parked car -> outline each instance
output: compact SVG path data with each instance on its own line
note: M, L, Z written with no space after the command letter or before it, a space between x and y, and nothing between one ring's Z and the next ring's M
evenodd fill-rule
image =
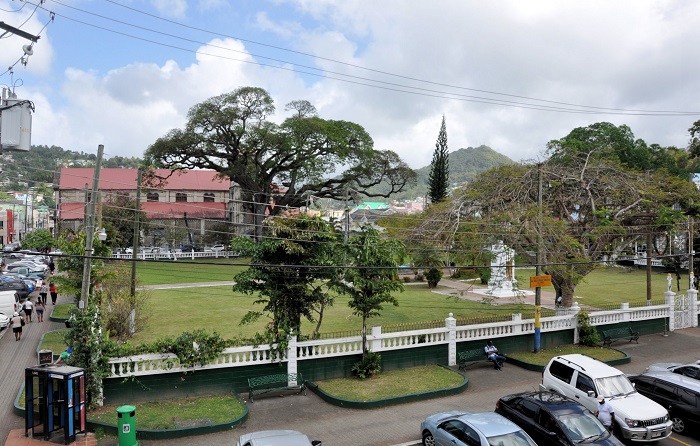
M622 446L621 442L610 433L594 414L579 403L558 393L548 391L522 393L504 396L497 402L495 412L507 418L519 426L539 444L571 446L581 443L595 445Z
M25 299L29 294L28 287L22 280L16 279L14 280L0 280L0 291L9 291L7 290L15 291L20 299Z
M700 425L700 381L680 374L661 371L663 372L649 372L629 378L639 393L655 401L661 405L667 407L673 424L672 428L675 433L686 433L692 424L695 433Z
M292 430L268 430L250 433L242 435L237 442L237 446L321 446L323 442L316 440L310 441L306 435L300 432Z
M19 242L12 242L14 243L9 243L5 245L2 249L3 252L7 253L11 252L18 251L21 249L21 243Z
M580 354L572 354L553 357L543 371L542 386L545 388L577 400L592 412L596 410L598 397L603 395L615 411L615 432L620 439L638 442L655 442L671 435L671 424L667 410L659 404L637 392L626 376L619 370L593 358Z
M23 259L25 256L25 254L20 252L8 252L10 253L5 253L4 256L5 258L14 259Z
M203 250L202 249L194 245L190 244L184 244L179 248L183 251L181 252L200 252Z
M211 251L214 252L221 252L226 250L226 247L222 244L216 244L211 247Z
M2 312L0 312L0 330L8 327L10 322L10 317L9 317Z
M660 371L665 372L670 372L700 380L700 361L696 361L695 363L686 364L674 363L655 363L650 365L645 372L656 372Z
M530 436L514 423L500 415L493 412L474 413L459 411L445 411L428 416L421 424L421 437L423 446L488 446L501 444L511 446L537 446Z

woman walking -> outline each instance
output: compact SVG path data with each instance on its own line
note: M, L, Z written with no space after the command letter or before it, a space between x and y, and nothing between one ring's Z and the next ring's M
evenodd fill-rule
M47 302L47 297L49 292L49 288L48 283L44 281L41 286L39 294L40 295L40 299L44 305L45 306Z
M57 291L56 285L52 282L50 282L49 285L49 292L51 296L52 305L56 305L56 301L58 296Z
M25 323L23 318L15 311L11 319L10 324L13 328L13 332L15 335L16 341L20 341L22 333L22 327Z
M38 322L43 322L43 315L46 308L43 302L42 302L40 298L35 305L35 311L37 316Z

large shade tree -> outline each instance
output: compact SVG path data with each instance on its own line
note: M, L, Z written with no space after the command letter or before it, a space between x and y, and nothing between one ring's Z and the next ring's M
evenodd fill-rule
M571 134L566 138L550 143L550 158L543 163L502 166L484 173L458 193L450 207L432 215L417 229L424 240L454 240L457 249L479 250L470 234L478 234L489 243L499 239L515 248L518 253L534 261L538 248L543 255L545 272L552 275L554 286L562 292L564 305L571 305L576 285L601 262L614 257L642 235L684 220L683 211L692 209L692 203L700 199L697 189L686 179L669 175L665 169L644 172L629 167L632 159L643 160L646 156L631 149L634 156L624 156L609 147L619 138L606 139L609 126L602 126L600 135L594 131L579 133L586 136L578 138ZM542 208L538 205L540 184L542 184Z
M285 109L292 114L279 125L269 119L275 110L273 100L266 90L254 87L242 87L228 93L213 97L191 108L185 128L172 130L149 147L145 154L146 162L154 166L174 169L191 168L214 169L241 186L244 202L250 203L255 218L256 239L260 239L263 219L266 214L275 215L285 208L303 206L311 195L320 198L345 199L349 187L370 197L387 197L402 190L415 181L415 173L394 152L374 150L371 136L359 124L340 120L327 120L319 117L314 106L303 100L290 102Z

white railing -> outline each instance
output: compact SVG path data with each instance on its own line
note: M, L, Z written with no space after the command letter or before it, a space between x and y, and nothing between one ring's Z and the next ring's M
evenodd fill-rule
M523 320L520 314L513 314L510 321L474 325L456 326L456 321L450 312L444 327L391 333L382 333L381 327L373 327L367 337L368 346L373 353L437 345L448 345L448 365L456 365L456 349L459 342L483 340L512 336L535 334L535 319ZM362 336L353 336L345 338L299 341L293 336L289 341L287 353L281 358L274 358L268 345L226 348L219 358L210 364L194 369L208 369L268 364L279 361L287 363L288 370L297 371L297 362L312 359L358 355L362 352ZM179 372L190 370L181 366L175 354L151 354L109 359L111 378ZM666 304L631 308L624 302L618 310L594 311L589 313L591 325L596 326L636 321L671 318L674 310L674 293L666 292ZM540 319L540 332L552 332L570 330L574 332L572 342L577 338L577 326L578 306L559 311L557 315ZM698 308L696 290L689 290L688 294L695 303L690 306L692 319L697 326ZM669 331L675 329L670 322Z
M237 257L239 254L232 251L217 251L215 252L208 251L204 252L138 252L135 258L143 260L191 260L203 258L222 258ZM133 258L133 254L117 253L113 253L109 256L114 259L129 260Z

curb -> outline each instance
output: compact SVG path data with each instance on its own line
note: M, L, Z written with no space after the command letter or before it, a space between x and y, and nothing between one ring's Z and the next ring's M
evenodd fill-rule
M543 372L546 366L541 365L524 361L508 356L506 361L509 363L530 371L534 371ZM608 365L613 366L630 363L631 361L631 356L627 353L620 350L614 349L610 349L616 351L624 355L624 357L605 361L601 361Z
M365 401L349 400L336 397L320 389L316 383L312 382L307 382L307 387L315 393L322 399L330 404L340 407L358 409L373 409L400 404L454 395L461 393L467 389L469 381L467 375L448 367L440 365L440 366L463 376L463 380L461 384L451 388L429 391L405 395L391 398Z
M249 410L248 406L242 398L237 394L235 394L238 400L242 403L245 408L244 413L239 418L222 423L201 425L192 427L163 430L158 430L136 429L136 438L146 440L164 440L198 435L202 435L231 430L245 422L248 418L249 414ZM87 429L94 432L98 429L102 429L107 434L117 437L119 433L117 425L95 421L87 419ZM25 419L26 411L25 407L20 406L20 399L24 391L25 384L23 383L14 402L13 409L13 413Z

